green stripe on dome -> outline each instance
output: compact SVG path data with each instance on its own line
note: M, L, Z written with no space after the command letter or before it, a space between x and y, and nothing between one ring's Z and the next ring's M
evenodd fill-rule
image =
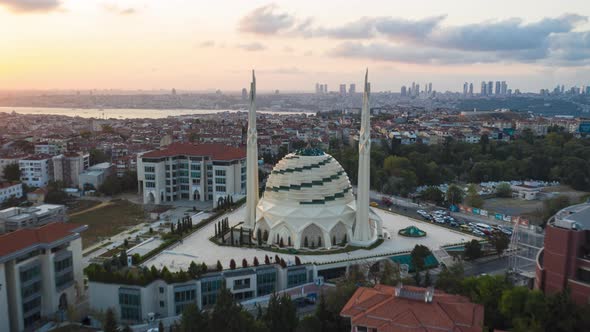
M310 170L314 168L319 168L329 163L333 158L331 156L320 162L300 167L292 168L288 168L280 170L274 170L270 173L275 174L281 174L297 172L302 172L305 170Z
M267 190L275 192L291 190L299 190L302 188L310 188L314 186L320 186L326 183L332 182L332 181L337 179L342 176L345 172L340 170L339 172L326 178L319 180L315 180L311 182L302 183L298 185L296 184L291 184L290 186L268 187L267 186Z
M349 187L344 190L343 191L332 196L327 196L322 199L315 199L311 201L303 201L299 203L302 205L317 205L324 204L328 201L333 201L337 198L343 198L346 193L352 190L352 187Z

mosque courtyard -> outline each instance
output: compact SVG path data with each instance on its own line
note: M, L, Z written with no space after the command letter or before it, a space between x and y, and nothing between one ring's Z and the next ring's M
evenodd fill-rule
M416 244L425 245L433 251L448 245L468 242L477 237L423 221L419 221L405 216L374 208L375 212L383 221L384 242L372 250L360 249L348 252L316 255L306 255L300 251L297 255L278 253L279 257L283 258L287 263L294 262L294 257L298 256L302 263L315 263L320 264L348 260L356 260L369 259L376 256L391 256L406 251L411 251ZM239 267L244 257L251 266L255 256L262 265L267 254L272 259L277 253L259 248L252 248L221 246L216 244L208 239L214 235L215 222L211 222L206 226L192 234L177 245L162 252L142 264L149 267L153 265L159 268L166 266L170 271L187 270L191 262L194 261L199 264L203 262L209 266L215 266L218 259L225 268L229 267L230 260L234 259ZM415 238L409 238L398 235L398 231L409 226L415 226L428 233L425 237ZM243 221L246 213L246 208L242 207L234 211L224 215L219 218L228 218L231 226Z

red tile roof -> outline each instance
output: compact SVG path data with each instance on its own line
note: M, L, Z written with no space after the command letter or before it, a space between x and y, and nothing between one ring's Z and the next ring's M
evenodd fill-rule
M47 245L67 237L76 233L77 232L85 230L87 226L82 226L77 224L73 224L60 222L55 222L36 228L30 228L20 229L14 232L8 233L0 236L0 259L4 256L21 251L38 244Z
M162 149L151 151L144 154L142 157L147 158L156 158L169 157L181 155L198 156L210 156L212 160L231 160L242 159L246 157L246 151L243 147L238 148L220 144L201 144L179 143L173 143Z
M482 305L471 303L466 297L435 291L431 302L427 302L423 299L409 296L396 296L395 287L377 285L373 288L360 287L354 294L341 311L341 317L351 317L351 325L373 328L380 332L431 331L439 330L463 332L482 331L484 316L484 309ZM425 293L426 288L403 286L404 291L415 294Z

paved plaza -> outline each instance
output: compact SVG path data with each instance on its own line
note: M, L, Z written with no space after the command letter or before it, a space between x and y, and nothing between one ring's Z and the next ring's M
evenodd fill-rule
M416 220L400 215L381 210L375 208L375 212L383 219L384 242L376 248L369 250L361 249L346 253L319 255L305 255L301 253L297 254L303 263L325 263L343 260L367 258L378 255L396 254L400 252L412 250L416 244L422 244L433 250L445 245L467 242L478 238L467 234L452 230L429 223ZM166 266L170 271L176 271L180 269L187 270L191 261L198 263L204 262L210 266L214 266L218 260L228 269L231 258L235 260L239 267L245 257L250 265L256 256L261 264L265 256L274 257L276 253L260 249L220 246L208 240L214 235L214 222L201 229L174 247L163 252L144 263L148 267L153 265L159 268ZM402 237L397 234L399 230L413 225L427 232L427 236L422 238L410 238ZM244 220L245 208L243 207L221 217L222 218L228 217L232 226ZM288 262L294 262L294 255L284 254L278 254Z

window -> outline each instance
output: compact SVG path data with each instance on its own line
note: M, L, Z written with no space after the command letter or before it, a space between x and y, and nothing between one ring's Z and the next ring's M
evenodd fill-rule
M226 170L224 170L216 169L215 171L215 175L218 176L224 176L222 177L226 176Z
M577 280L585 283L590 284L590 270L589 270L582 268L578 268L577 273Z
M198 163L195 164L194 162L192 165L191 163L191 168L189 169L194 170L196 171L201 169L201 165Z
M264 273L257 274L257 296L261 296L273 293L276 289L276 271L272 270Z
M119 301L121 312L121 319L131 321L139 321L142 319L141 314L141 307L140 292L138 289L124 288L119 288Z
M145 174L145 180L155 180L155 174Z
M144 169L145 172L148 173L154 173L155 171L155 167L153 166L145 166Z
M186 306L193 303L196 303L196 288L193 284L193 286L182 286L175 289L174 297L175 299L175 311L177 315L181 314Z
M165 306L165 305L164 301L159 301L160 308L164 308Z
M224 184L226 183L226 179L224 178L216 178L215 181L216 184Z
M234 284L233 289L236 290L250 288L250 278L245 278L247 279L242 279L234 280Z
M145 187L148 188L155 188L155 182L145 182Z
M164 293L164 287L159 287L159 293L162 294Z
M299 269L301 270L288 271L288 279L287 286L288 288L297 286L303 284L307 282L307 274L305 269Z
M216 192L218 192L225 193L226 189L226 187L224 186L216 186L215 189L216 187Z

